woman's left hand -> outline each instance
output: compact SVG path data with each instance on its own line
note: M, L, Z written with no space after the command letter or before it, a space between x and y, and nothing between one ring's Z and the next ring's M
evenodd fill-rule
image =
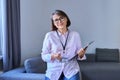
M85 53L85 51L82 47L78 53L78 55L81 59L84 55Z

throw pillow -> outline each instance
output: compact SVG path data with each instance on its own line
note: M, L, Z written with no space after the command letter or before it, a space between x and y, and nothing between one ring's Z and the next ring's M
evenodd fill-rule
M101 48L96 48L96 61L101 62L119 62L119 49L115 49Z
M41 59L41 57L33 57L35 58L30 58L25 60L24 65L25 69L27 73L45 73L46 67L46 63L42 61L44 60Z

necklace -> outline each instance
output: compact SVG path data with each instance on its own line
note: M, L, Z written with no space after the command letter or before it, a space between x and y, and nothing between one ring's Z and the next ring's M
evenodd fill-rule
M65 49L67 44L69 33L69 29L68 32L67 37L65 43L66 44L63 44L60 38L60 34L59 36L57 29L56 32L59 38L61 44L63 48L63 53L65 53Z

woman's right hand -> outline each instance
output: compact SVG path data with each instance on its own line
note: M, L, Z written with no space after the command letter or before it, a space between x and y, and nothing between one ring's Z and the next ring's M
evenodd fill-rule
M85 51L82 47L78 53L78 55L81 59L85 54L86 49Z
M60 53L56 53L51 55L51 60L55 60L56 59L61 60L61 54Z

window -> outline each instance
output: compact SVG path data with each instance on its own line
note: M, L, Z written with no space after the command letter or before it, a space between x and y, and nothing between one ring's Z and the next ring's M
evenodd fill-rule
M2 56L2 47L3 41L2 43L3 39L3 27L5 24L5 1L7 0L0 0L0 56Z
M1 4L0 6L0 56L2 53L1 45L2 33L2 10L1 12L2 8L1 10ZM0 0L0 5L1 3L1 1L3 0Z
M2 55L2 15L3 13L2 12L3 8L2 10L3 6L2 8L3 4L3 0L0 0L0 74L3 68L3 64Z

